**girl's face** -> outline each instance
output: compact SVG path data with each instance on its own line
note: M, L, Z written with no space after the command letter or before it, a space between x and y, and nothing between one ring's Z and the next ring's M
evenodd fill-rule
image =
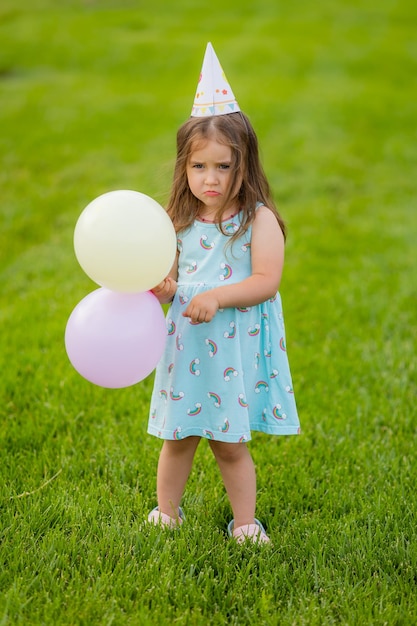
M232 150L230 146L220 143L214 139L207 139L196 143L191 150L186 169L188 182L191 192L197 199L201 201L207 210L206 215L213 215L224 203L224 199L229 193L233 178L231 166L232 166ZM228 211L234 207L227 206Z

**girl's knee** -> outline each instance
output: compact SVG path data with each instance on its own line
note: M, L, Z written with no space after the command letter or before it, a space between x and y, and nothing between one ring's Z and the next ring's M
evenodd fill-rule
M176 455L180 456L186 454L193 453L197 449L200 439L201 438L195 437L188 437L181 440L165 440L163 446L163 450L171 455Z
M225 462L230 462L232 463L238 461L244 457L249 454L247 447L245 443L232 443L216 441L212 441L209 442L213 453L216 459Z

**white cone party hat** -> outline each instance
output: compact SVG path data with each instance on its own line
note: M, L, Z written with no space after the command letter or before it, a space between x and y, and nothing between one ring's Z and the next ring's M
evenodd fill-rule
M225 75L211 43L207 45L193 106L191 114L192 117L202 117L227 114L240 111L239 106Z

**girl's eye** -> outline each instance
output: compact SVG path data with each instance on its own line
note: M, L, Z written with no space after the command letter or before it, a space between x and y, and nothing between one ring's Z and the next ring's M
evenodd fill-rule
M204 169L205 165L202 163L194 163L191 165L192 169ZM230 164L224 163L223 164L219 164L218 167L221 170L227 170L231 168Z

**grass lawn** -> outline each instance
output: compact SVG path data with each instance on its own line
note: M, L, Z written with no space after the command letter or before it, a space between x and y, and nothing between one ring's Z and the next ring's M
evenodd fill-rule
M417 71L417 5L413 0L260 1L198 5L187 0L142 2L107 0L3 0L0 9L0 219L0 509L0 625L286 625L368 624L411 625L417 623L416 428L416 363L417 119L415 79ZM75 260L72 241L76 220L85 206L98 195L114 189L137 189L164 204L170 187L177 127L189 116L206 42L212 41L239 102L258 132L265 167L289 231L282 295L286 317L288 347L303 435L279 439L255 434L250 446L258 470L258 513L273 541L273 547L239 547L228 541L225 530L231 514L216 465L203 441L183 500L188 522L173 535L144 525L147 513L155 504L155 479L160 443L145 433L152 377L131 388L114 391L93 386L79 376L68 362L63 343L65 325L73 308L94 287Z

